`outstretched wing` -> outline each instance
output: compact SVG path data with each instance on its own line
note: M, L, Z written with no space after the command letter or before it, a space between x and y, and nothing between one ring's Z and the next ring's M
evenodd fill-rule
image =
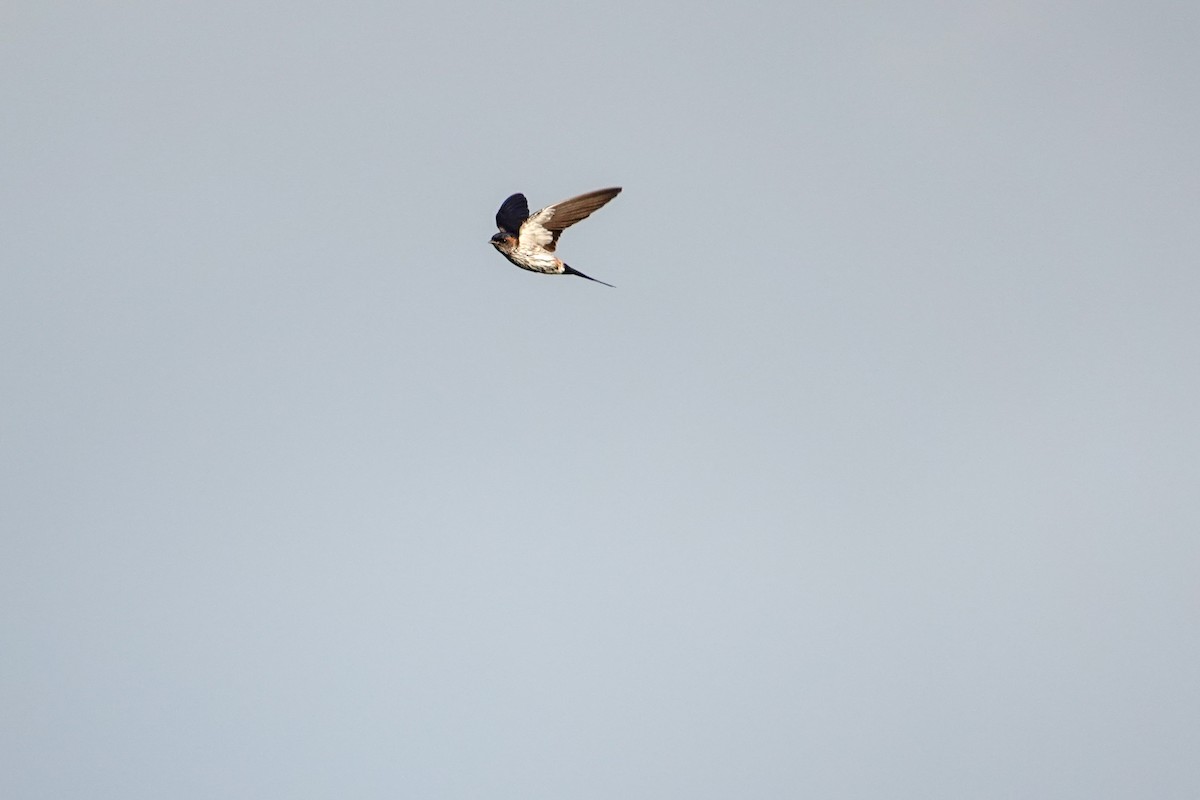
M522 247L538 246L553 252L561 232L568 227L584 219L607 203L621 192L621 186L594 191L572 198L542 209L526 219L520 227L519 242Z
M496 215L496 223L498 228L515 236L519 235L520 228L529 216L529 211L527 201L524 195L520 193L516 193L507 198L502 204Z

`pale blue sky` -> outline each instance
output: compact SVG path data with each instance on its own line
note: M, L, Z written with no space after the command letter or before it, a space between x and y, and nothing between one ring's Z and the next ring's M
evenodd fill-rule
M1200 288L1200 13L1194 3L621 4L163 3L8 2L0 15L0 793L4 798L844 798L1196 798L1200 793ZM534 208L609 184L626 191L561 240L568 263L617 287L520 272L487 246L499 202L522 190Z

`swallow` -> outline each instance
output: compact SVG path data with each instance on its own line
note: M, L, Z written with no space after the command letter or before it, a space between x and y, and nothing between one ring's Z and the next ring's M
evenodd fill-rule
M522 269L544 274L575 275L608 286L612 285L590 277L569 266L554 254L561 231L587 217L610 201L622 191L621 186L591 192L545 207L530 216L527 200L522 193L513 194L504 201L496 215L496 224L500 231L491 237L490 243L511 262Z

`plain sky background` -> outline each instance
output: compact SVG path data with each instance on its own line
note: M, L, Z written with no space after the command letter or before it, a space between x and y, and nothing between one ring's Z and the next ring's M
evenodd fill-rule
M1200 794L1200 9L1196 2L732 3L6 2L0 12L0 672L0 793L6 800L182 798L947 798L1198 798ZM561 239L568 263L618 288L518 271L487 246L500 200L522 190L534 208L612 184L625 193Z

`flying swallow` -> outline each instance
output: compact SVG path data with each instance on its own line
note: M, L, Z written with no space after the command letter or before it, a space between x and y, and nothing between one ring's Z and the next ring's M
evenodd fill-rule
M555 255L556 244L562 231L585 218L603 206L621 192L620 186L591 192L546 207L530 215L526 198L522 193L513 194L504 201L496 215L496 224L500 231L491 237L490 243L511 262L522 269L545 274L564 274L575 275L608 286L612 285L590 277L572 268Z

